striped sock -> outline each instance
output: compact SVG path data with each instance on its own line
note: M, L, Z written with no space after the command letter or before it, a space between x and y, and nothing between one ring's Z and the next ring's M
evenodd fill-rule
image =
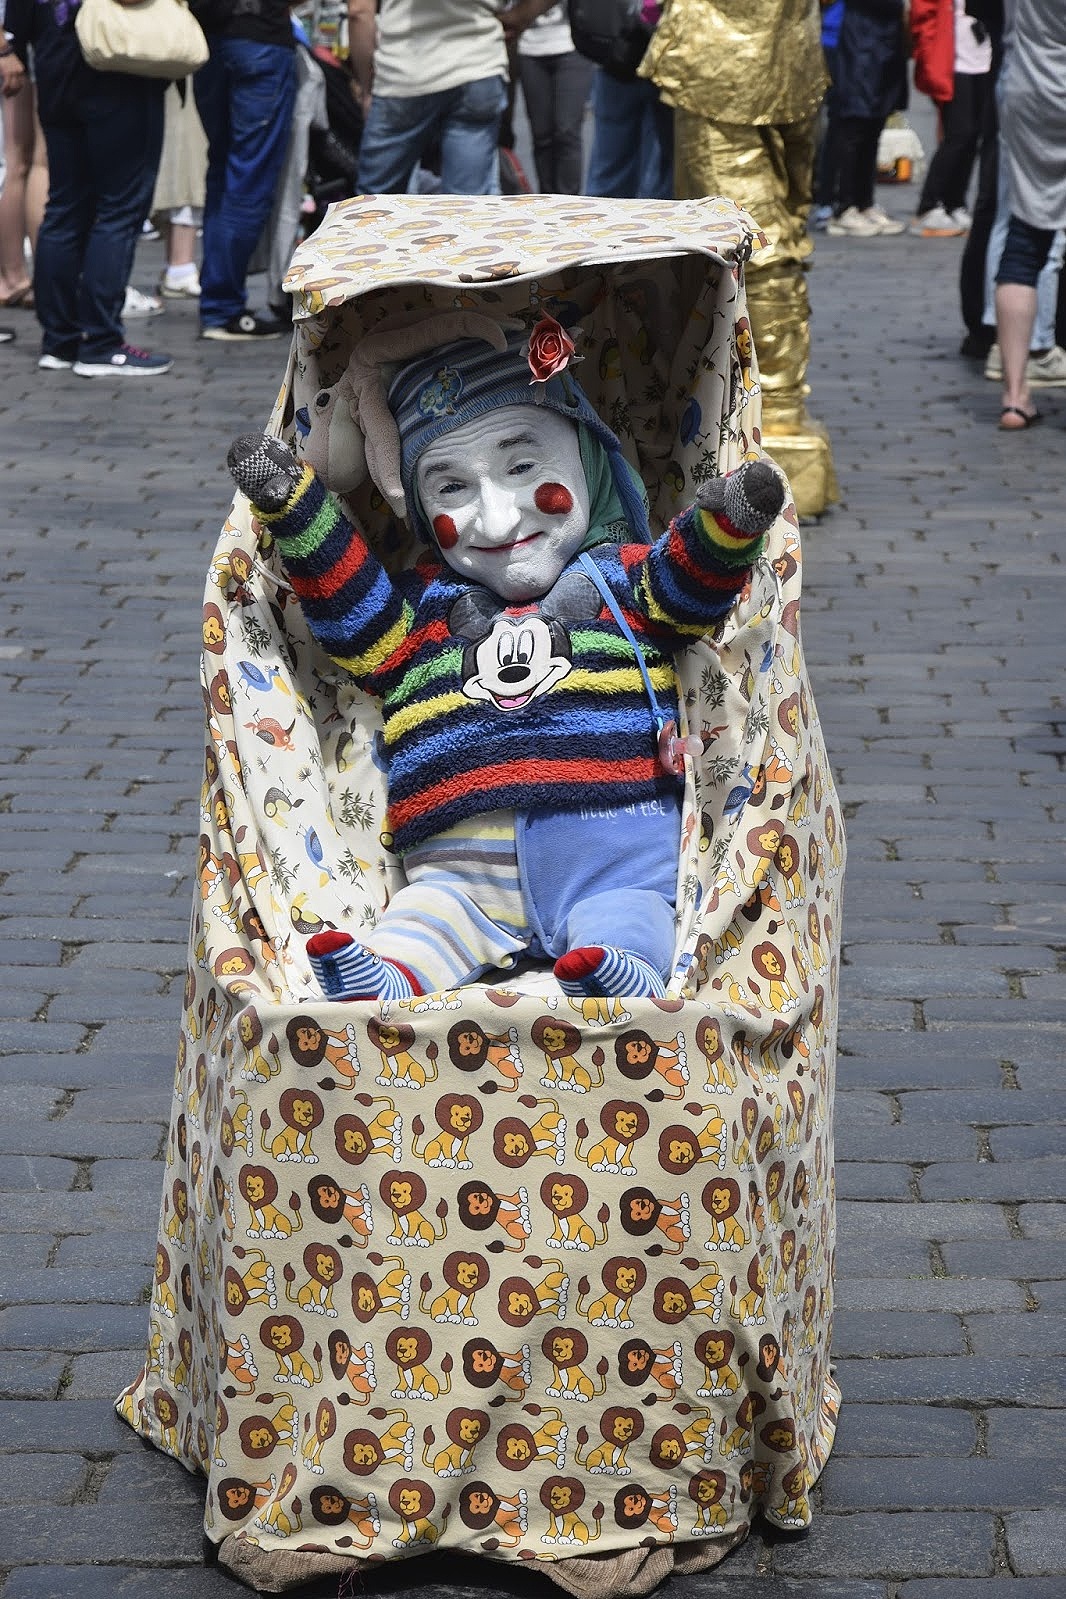
M665 997L666 989L661 976L645 959L630 951L606 946L580 948L568 952L555 963L554 974L565 994L572 997Z
M393 1000L412 997L418 990L412 979L402 968L384 959L346 934L334 931L314 935L308 942L307 951L314 974L327 998L343 1000L364 999Z

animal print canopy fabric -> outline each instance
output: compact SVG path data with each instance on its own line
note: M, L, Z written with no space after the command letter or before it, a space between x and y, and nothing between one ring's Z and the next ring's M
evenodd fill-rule
M830 1450L839 1395L830 1371L834 1206L831 1134L843 831L799 639L800 542L790 506L717 644L693 647L679 662L688 726L705 734L706 754L687 778L674 976L666 1000L568 1002L541 971L392 1005L326 1003L316 990L303 949L307 934L324 927L368 928L400 878L387 848L376 708L311 643L298 606L242 501L227 518L209 574L202 622L206 742L197 879L145 1368L117 1404L142 1436L207 1477L205 1528L229 1566L263 1589L443 1547L543 1565L571 1591L641 1592L668 1569L712 1563L760 1511L783 1528L809 1524L809 1491ZM660 525L708 477L759 451L758 380L747 328L740 263L750 244L749 221L723 201L674 207L546 200L506 202L509 230L484 201L395 199L341 205L292 267L301 318L271 427L296 443L329 415L354 340L380 323L465 304L505 317L543 309L583 328L581 383L643 474ZM347 496L353 513L397 562L409 549L384 500L366 483Z

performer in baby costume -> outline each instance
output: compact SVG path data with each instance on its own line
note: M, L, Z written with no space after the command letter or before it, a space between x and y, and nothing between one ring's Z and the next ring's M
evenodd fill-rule
M390 830L407 878L363 944L338 931L316 934L307 945L312 967L328 997L392 999L458 987L525 954L551 959L561 988L570 995L664 995L673 960L684 760L701 742L679 737L675 651L714 631L740 592L785 497L781 477L764 462L750 462L705 486L658 540L651 537L642 485L572 375L575 346L559 324L545 316L527 337L490 325L481 337L441 346L401 367L367 436L367 462L387 494L392 460L393 500L430 547L412 570L391 578L310 467L273 436L243 436L230 448L230 472L273 538L319 645L382 703Z

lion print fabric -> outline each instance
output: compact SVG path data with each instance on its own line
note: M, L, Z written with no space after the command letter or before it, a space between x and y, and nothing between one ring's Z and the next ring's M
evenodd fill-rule
M811 1489L831 1447L839 1395L830 1371L834 1229L832 1117L843 827L799 644L800 541L790 505L719 639L692 648L679 662L688 726L704 735L705 753L687 779L674 977L666 1000L567 1001L542 971L516 969L485 985L385 1005L323 1001L302 950L321 927L369 928L401 878L389 850L376 709L317 649L244 501L227 518L209 574L202 621L206 738L196 885L145 1367L118 1401L119 1413L145 1438L207 1477L205 1528L214 1543L257 1551L261 1571L285 1551L379 1562L442 1547L551 1565L573 1555L736 1538L758 1509L783 1528L808 1526ZM758 380L745 317L741 263L752 242L749 220L722 201L684 206L676 237L659 217L626 252L627 203L581 201L584 232L574 244L549 197L519 207L505 244L509 273L467 270L480 200L421 203L434 272L397 264L413 201L399 197L341 205L293 263L300 321L271 426L293 442L330 422L352 342L379 322L462 304L510 317L542 308L584 328L582 384L643 472L660 523L707 477L759 451ZM409 552L384 503L366 483L349 494L352 511L398 561ZM363 262L362 228L371 219L390 282Z

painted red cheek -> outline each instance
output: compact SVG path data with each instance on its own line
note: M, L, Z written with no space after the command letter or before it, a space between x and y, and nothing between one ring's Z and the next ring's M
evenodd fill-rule
M565 516L573 509L573 498L568 489L560 483L548 482L540 485L535 491L534 500L536 507L545 514Z
M445 514L440 514L434 518L432 526L440 547L444 549L454 548L458 541L458 534L454 522L451 517Z

